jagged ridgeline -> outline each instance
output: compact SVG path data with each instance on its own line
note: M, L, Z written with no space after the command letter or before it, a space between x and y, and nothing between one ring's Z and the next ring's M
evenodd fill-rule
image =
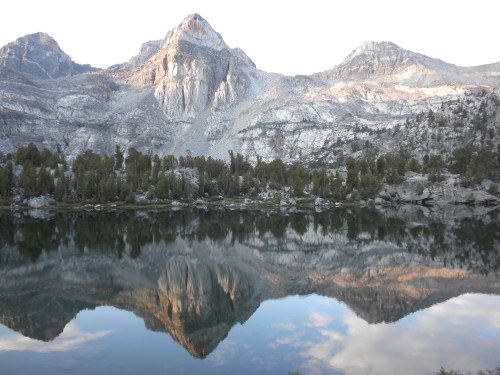
M370 323L394 322L413 312L465 293L499 293L498 211L478 217L467 216L453 220L441 220L422 207L405 205L405 209L343 209L321 212L210 210L185 209L181 210L97 212L0 211L0 322L26 336L47 341L52 340L61 333L67 323L81 310L106 305L128 310L143 318L148 329L169 333L194 356L202 358L210 354L236 323L244 323L264 301L294 295L318 294L333 297L344 302L359 316Z
M500 63L471 67L460 67L404 49L390 42L368 42L356 49L340 64L327 71L308 76L287 76L261 71L241 49L229 47L220 35L199 15L193 14L185 19L162 39L143 44L138 55L123 63L99 70L73 62L46 33L26 35L0 49L0 151L7 153L29 143L63 153L71 160L88 149L100 154L112 155L117 144L125 151L132 147L149 156L189 155L228 160L228 149L241 154L254 164L260 156L266 163L278 158L287 163L296 161L318 165L342 164L349 158L378 157L402 148L421 164L425 155L441 155L446 159L457 149L470 144L476 148L489 146L495 151L500 138L498 89L500 81Z

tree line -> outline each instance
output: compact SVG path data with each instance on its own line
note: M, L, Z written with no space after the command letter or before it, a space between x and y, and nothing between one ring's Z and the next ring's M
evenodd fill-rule
M200 156L151 156L129 147L126 157L118 144L113 155L103 155L87 150L68 163L63 154L44 149L40 150L32 143L18 148L16 152L5 155L0 152L0 201L6 205L14 199L23 200L43 195L52 197L56 202L75 203L99 203L120 202L133 203L139 198L147 200L180 200L213 197L255 197L264 192L285 192L294 198L308 195L341 201L347 199L365 199L374 197L383 184L398 184L404 181L406 172L426 173L430 181L441 181L445 170L462 175L462 184L469 186L479 183L485 179L498 180L500 160L500 145L495 149L491 143L480 147L470 144L455 150L450 158L446 159L441 155L424 155L421 161L410 157L410 153L402 149L397 152L382 155L377 158L346 159L345 168L333 171L325 168L308 168L298 163L288 164L279 159L267 162L258 157L256 163L250 163L247 157L229 151L229 161Z

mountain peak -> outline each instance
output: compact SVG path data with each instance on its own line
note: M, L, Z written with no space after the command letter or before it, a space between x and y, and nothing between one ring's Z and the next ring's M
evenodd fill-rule
M0 65L21 73L26 73L38 78L45 79L51 79L69 76L97 70L87 65L76 64L59 46L55 39L43 31L23 36L1 48L0 49Z
M3 52L10 48L11 50L13 46L19 46L25 48L32 49L43 49L47 52L53 51L51 52L63 53L55 39L48 34L44 32L35 32L37 33L28 34L21 37L1 48L2 53Z
M179 41L185 41L200 46L208 47L217 50L221 50L228 47L225 43L221 35L214 30L207 21L198 14L194 13L185 18L177 27L168 33L165 39L165 45L171 45Z
M364 56L367 58L372 58L373 56L383 54L387 56L392 55L396 55L403 52L408 52L394 43L387 41L376 42L374 41L366 41L350 53L344 60L341 64L345 64L360 56Z
M340 65L337 66L327 73L327 77L335 79L371 79L377 77L382 77L385 79L409 79L431 73L436 72L451 72L456 68L454 65L417 53L402 48L394 43L387 41L376 42L372 41L364 42L364 43L349 54Z
M33 42L52 47L60 50L60 48L58 44L55 39L51 37L48 33L42 32L39 32L35 33L26 35L19 39L24 39L29 42Z

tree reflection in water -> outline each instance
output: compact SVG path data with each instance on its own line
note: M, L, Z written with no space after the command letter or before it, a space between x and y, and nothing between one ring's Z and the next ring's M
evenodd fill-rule
M42 253L55 251L61 246L73 246L82 252L115 252L121 259L127 246L131 259L140 256L142 248L148 244L171 243L180 238L195 241L229 241L233 244L243 243L253 236L263 237L267 235L279 240L290 234L303 236L311 225L319 236L345 235L350 244L384 241L414 253L434 259L438 256L443 259L446 265L478 270L484 274L498 271L500 265L499 260L500 227L498 210L491 212L486 216L443 221L427 216L421 210L414 210L411 215L401 215L395 210L380 210L372 208L331 209L323 212L306 211L298 212L250 210L201 210L185 209L176 211L170 210L75 212L58 212L50 214L48 218L35 218L24 212L0 211L0 248L7 246L16 248L27 261L35 262Z

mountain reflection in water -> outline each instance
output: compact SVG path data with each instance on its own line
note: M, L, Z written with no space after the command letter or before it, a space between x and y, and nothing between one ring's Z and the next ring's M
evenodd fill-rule
M142 318L149 330L168 333L194 357L204 358L214 350L236 324L246 322L264 301L294 295L315 294L334 298L345 303L366 324L395 322L409 314L466 293L500 294L499 269L500 218L498 210L479 216L467 215L462 218L435 214L420 207L404 207L400 209L338 209L321 212L247 210L161 210L98 212L0 212L0 323L28 337L49 342L56 338L80 311L101 306L111 306L130 311Z

